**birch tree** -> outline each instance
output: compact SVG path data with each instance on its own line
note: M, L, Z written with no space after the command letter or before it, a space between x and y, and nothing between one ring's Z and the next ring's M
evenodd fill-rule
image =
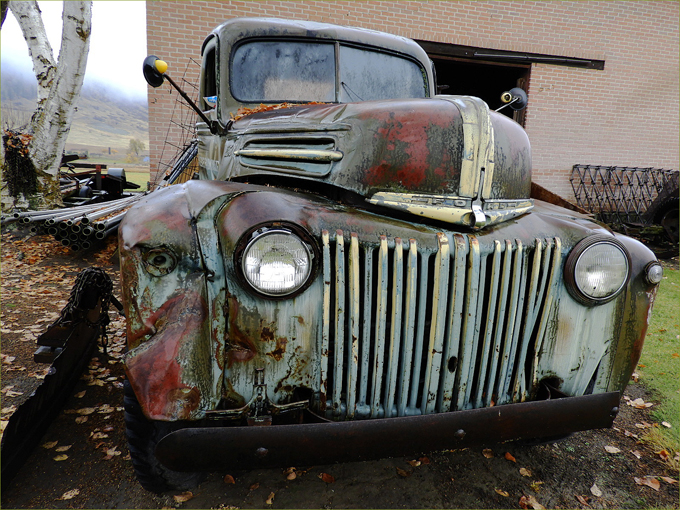
M32 208L50 208L61 203L58 175L61 159L70 129L78 97L83 83L90 43L92 1L63 1L61 45L58 58L54 58L52 47L47 37L40 10L37 1L8 1L9 9L17 20L27 44L37 82L37 105L25 133L30 139L27 149L27 154L37 175L37 189L33 196L13 197L15 204L25 198Z

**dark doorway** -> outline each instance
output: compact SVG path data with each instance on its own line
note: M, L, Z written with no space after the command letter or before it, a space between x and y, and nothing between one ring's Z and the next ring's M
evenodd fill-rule
M430 55L435 67L438 90L438 93L454 95L470 95L479 97L487 103L490 109L495 110L503 105L500 99L502 93L515 87L519 87L526 91L530 72L530 65L504 64L493 62L468 62L454 58L435 55ZM509 106L500 111L523 125L524 121L524 111L514 111Z

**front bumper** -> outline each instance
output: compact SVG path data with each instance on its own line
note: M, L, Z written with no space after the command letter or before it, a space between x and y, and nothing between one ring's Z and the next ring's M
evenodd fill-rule
M188 428L176 431L163 438L156 448L156 457L168 468L179 471L219 470L233 468L246 469L313 465L412 455L445 449L456 449L511 440L559 436L582 430L611 427L618 410L620 396L618 391L601 394L545 400L429 415L341 422L251 427L222 427Z

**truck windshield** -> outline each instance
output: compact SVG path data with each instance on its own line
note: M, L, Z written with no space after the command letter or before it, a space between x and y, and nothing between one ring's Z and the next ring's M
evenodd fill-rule
M380 99L412 98L425 97L427 88L422 70L415 62L390 54L355 47L340 45L338 67L335 63L335 44L319 42L279 41L252 41L239 46L234 50L231 63L230 81L232 96L240 102L335 102L337 97L340 102L353 102ZM336 80L336 68L340 79ZM336 95L336 83L340 87Z

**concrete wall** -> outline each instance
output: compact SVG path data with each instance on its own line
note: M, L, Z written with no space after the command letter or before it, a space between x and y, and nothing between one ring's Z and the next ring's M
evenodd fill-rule
M370 28L417 39L495 49L604 60L604 71L544 64L532 64L525 126L533 145L534 181L569 199L573 197L569 178L573 164L587 164L679 168L679 30L680 3L673 1L473 1L251 1L187 2L147 1L147 40L149 54L154 54L170 62L169 74L177 80L186 74L187 82L197 84L198 64L187 64L189 56L199 62L201 43L210 30L233 16L263 16L318 21ZM176 95L166 85L149 93L150 139L152 163L167 159L172 151L162 146L168 135L178 136L170 121Z

